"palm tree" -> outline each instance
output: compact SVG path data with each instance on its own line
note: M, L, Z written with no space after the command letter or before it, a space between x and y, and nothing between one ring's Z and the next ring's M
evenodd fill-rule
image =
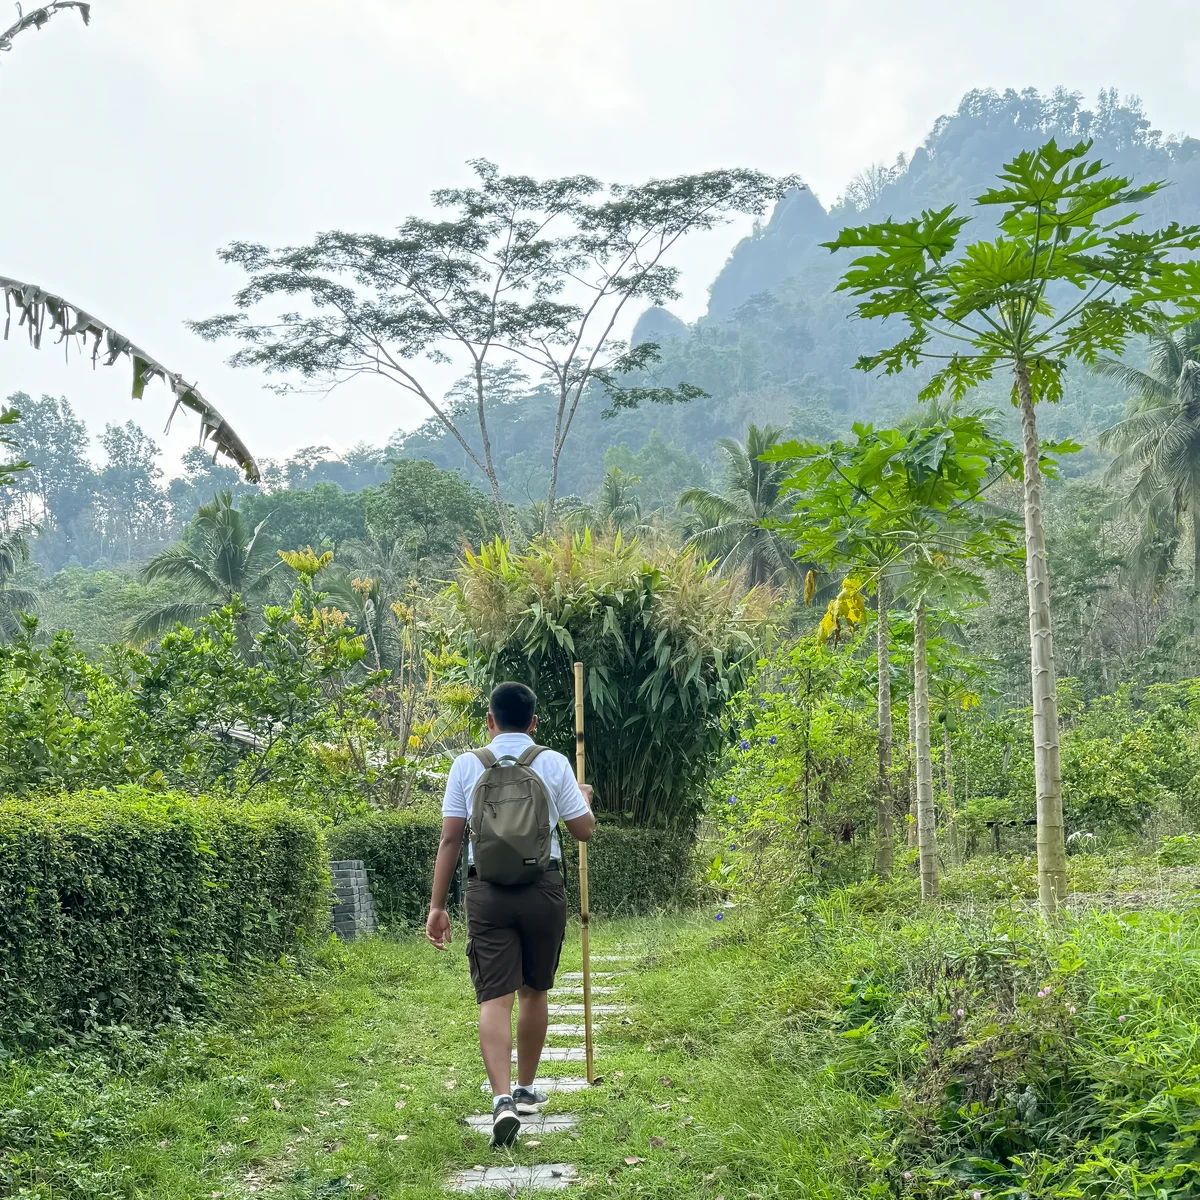
M761 462L761 455L781 441L782 427L749 425L745 445L732 438L721 438L717 444L725 459L723 488L719 493L703 487L688 488L679 497L679 507L690 506L705 524L690 535L685 544L719 560L726 570L744 569L749 585L797 581L802 567L793 559L789 544L769 523L790 516L790 505L781 499L781 485L787 473L780 464Z
M1165 325L1152 336L1149 369L1143 371L1112 359L1100 359L1094 370L1119 381L1131 392L1128 416L1099 435L1101 448L1117 450L1106 479L1115 480L1131 469L1137 473L1124 505L1143 522L1142 546L1137 555L1159 584L1172 565L1185 523L1190 523L1193 557L1192 593L1200 593L1200 319L1173 330Z
M38 604L37 592L12 584L21 566L29 561L30 552L25 530L19 528L15 530L0 532L0 640L12 640L20 630L20 613L35 610Z
M641 500L636 490L642 477L624 472L620 467L612 466L605 472L595 504L582 504L565 516L563 524L573 533L581 532L586 527L594 531L652 540L657 531L652 521L643 514Z
M144 612L134 619L129 630L129 639L140 642L159 635L179 624L192 625L208 614L230 603L237 594L250 604L266 594L272 572L281 561L261 536L266 519L249 533L243 516L234 506L231 493L227 489L199 508L190 526L193 536L164 550L149 561L140 574L144 582L163 580L172 585L176 599Z

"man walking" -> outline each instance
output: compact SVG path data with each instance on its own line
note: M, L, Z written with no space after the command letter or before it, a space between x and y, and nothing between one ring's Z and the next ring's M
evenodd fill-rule
M520 1133L519 1113L534 1113L547 1097L536 1089L536 1073L547 1031L548 997L558 965L566 924L566 903L558 821L562 820L573 837L586 842L594 830L590 787L580 788L567 757L534 744L536 698L530 687L508 681L497 686L491 694L487 719L490 748L461 754L452 764L443 804L443 828L436 861L426 937L439 951L452 941L446 901L468 823L471 832L466 903L468 927L467 954L480 1012L480 1047L493 1095L493 1146L509 1146ZM515 997L519 1000L517 1027L517 1088L512 1087L512 1011Z

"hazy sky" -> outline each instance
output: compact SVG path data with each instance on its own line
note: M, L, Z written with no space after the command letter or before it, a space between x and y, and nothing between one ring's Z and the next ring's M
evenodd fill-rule
M738 164L801 174L826 204L863 165L913 149L934 121L971 88L1067 85L1091 99L1106 85L1141 96L1154 123L1167 132L1200 131L1200 95L1191 72L1163 66L1198 61L1200 28L1185 0L1072 0L1039 4L1036 21L995 0L845 0L817 5L798 0L108 0L95 0L90 29L71 12L20 38L0 62L0 109L4 130L0 219L0 273L39 283L104 318L200 385L260 457L281 457L301 445L377 441L424 418L416 403L377 382L362 382L325 397L275 397L255 375L225 367L226 350L199 342L181 322L225 310L240 277L213 253L232 238L294 243L330 227L386 230L425 206L430 189L466 181L465 159L484 155L506 170L548 175L582 171L622 182ZM97 432L106 420L136 419L157 438L169 406L157 383L140 403L128 399L128 367L96 371L49 348L35 354L16 336L0 350L0 396L19 390L67 395ZM708 285L744 227L738 224L693 241L680 255L686 296L676 310L689 319L704 311ZM162 461L169 474L195 434L195 420L179 418ZM16 17L9 0L0 0L0 28Z

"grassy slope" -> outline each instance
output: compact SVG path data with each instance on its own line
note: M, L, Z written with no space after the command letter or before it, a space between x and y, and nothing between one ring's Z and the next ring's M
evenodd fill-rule
M584 1114L579 1140L557 1135L516 1151L513 1162L574 1161L584 1178L583 1196L836 1197L888 1195L903 1163L880 1154L880 1130L893 1116L895 1081L920 1075L933 1047L946 1060L971 1050L970 1023L989 1021L986 986L972 994L964 1021L932 1026L916 1000L930 970L962 950L1013 932L1012 915L962 921L950 915L863 914L835 896L765 927L702 916L601 926L598 954L625 940L651 949L649 963L627 982L635 1021L603 1028L599 1064L607 1081L594 1092L553 1097L549 1110ZM164 1200L220 1195L434 1197L451 1167L499 1160L456 1121L485 1107L462 942L443 957L414 940L374 940L325 951L303 976L282 968L260 979L208 1028L145 1042L128 1034L116 1065L69 1066L52 1058L10 1060L0 1078L0 1193L59 1198L149 1196ZM1150 1079L1187 1083L1200 1008L1200 935L1193 915L1183 918L1097 917L1079 923L1068 941L1080 961L1053 1002L1064 1011L1068 992L1079 1005L1080 1036L1093 1041L1119 1087L1135 1064ZM1036 947L1015 968L1021 1014L1046 1011L1032 995L1060 969ZM929 1180L934 1166L913 1154L919 1180ZM577 966L577 940L568 949L563 969ZM1133 1025L1115 1025L1116 1013L1129 1013ZM1082 971L1091 992L1075 988Z

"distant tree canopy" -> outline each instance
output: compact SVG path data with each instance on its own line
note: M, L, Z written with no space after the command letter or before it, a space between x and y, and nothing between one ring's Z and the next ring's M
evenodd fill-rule
M481 490L462 480L456 472L443 471L430 462L402 460L396 463L390 479L364 496L366 525L378 544L402 556L421 572L447 576L464 544L482 542L499 527L489 499Z

